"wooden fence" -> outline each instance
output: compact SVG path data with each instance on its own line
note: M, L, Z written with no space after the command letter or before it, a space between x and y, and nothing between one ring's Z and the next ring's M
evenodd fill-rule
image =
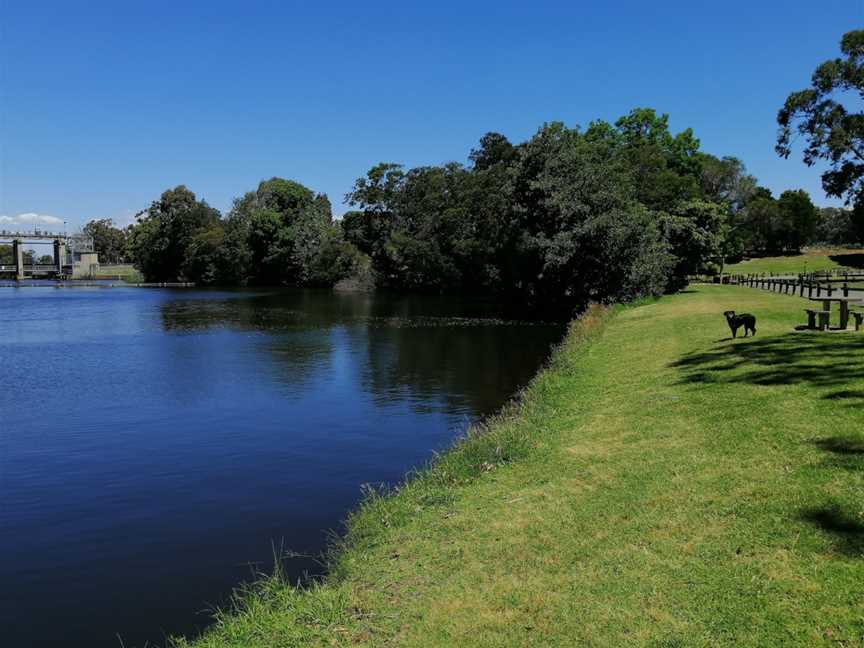
M742 285L753 288L759 288L782 294L796 295L802 297L813 298L839 296L848 297L850 287L848 282L857 280L864 281L864 273L842 273L842 278L821 280L809 275L800 274L797 278L781 277L776 277L765 274L727 275L729 280L722 283ZM855 285L850 288L856 290Z

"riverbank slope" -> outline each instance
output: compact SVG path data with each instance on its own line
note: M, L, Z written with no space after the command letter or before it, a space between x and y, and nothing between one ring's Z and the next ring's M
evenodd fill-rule
M301 594L272 577L244 595L242 604L192 645L197 647L327 645L412 646L575 646L857 645L864 635L864 334L819 334L792 330L803 318L803 300L734 286L700 286L643 306L592 311L574 326L548 368L539 374L522 399L480 435L466 440L391 498L372 497L352 519L345 549L338 555L330 581ZM721 313L728 308L757 314L757 337L731 340Z

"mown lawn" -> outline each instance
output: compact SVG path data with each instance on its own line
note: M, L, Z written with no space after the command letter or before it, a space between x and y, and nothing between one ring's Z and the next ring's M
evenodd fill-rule
M337 557L330 581L300 594L273 577L246 593L243 604L192 645L199 647L341 645L380 646L858 646L864 637L864 333L823 334L793 331L803 318L803 300L734 286L701 286L647 305L593 312L574 327L548 370L539 375L522 400L485 432L464 442L391 498L372 498L351 520L347 547ZM729 308L758 315L757 337L731 340L721 313Z
M835 249L815 248L806 250L802 254L794 255L748 259L739 263L727 265L724 269L724 273L730 274L743 273L753 273L794 274L836 269L842 267L864 268L864 251L852 249Z

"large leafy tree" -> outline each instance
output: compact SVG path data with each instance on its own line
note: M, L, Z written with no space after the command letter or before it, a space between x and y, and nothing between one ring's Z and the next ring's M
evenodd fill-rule
M781 156L789 157L796 134L801 135L806 143L803 153L804 163L812 165L821 160L828 163L830 168L822 176L823 187L828 195L847 199L847 203L861 202L864 197L864 113L861 109L861 102L864 97L864 30L846 32L841 41L841 51L843 56L823 62L812 75L810 87L790 94L778 115L779 130L776 149Z
M185 277L183 272L187 254L194 237L203 230L219 222L220 216L219 211L211 207L183 185L180 185L163 193L160 198L139 216L138 223L131 231L128 246L135 264L149 281L173 281Z
M111 219L101 219L88 222L83 229L83 233L93 239L95 249L102 263L119 263L125 260L127 240L127 231L116 227Z
M739 159L729 156L720 158L704 153L700 153L698 158L701 164L701 176L700 181L703 199L727 205L731 213L737 213L745 205L755 192L757 185L755 177L747 173L745 165Z
M690 128L674 135L669 130L667 114L659 115L651 108L638 108L616 121L615 125L628 163L629 173L633 179L637 199L649 208L668 211L680 202L699 198L701 167L698 155L699 142Z
M806 191L800 189L783 191L778 200L778 206L782 223L782 245L786 251L797 251L813 237L818 220L818 212Z
M250 282L265 285L330 285L347 275L346 265L350 266L355 257L353 246L343 245L342 230L333 223L331 205L326 195L315 193L300 183L280 178L272 178L260 183L257 189L236 200L228 219L228 227L235 246L247 265L244 271Z
M201 285L228 285L240 283L243 277L238 271L242 267L242 260L234 255L234 250L230 243L228 229L224 221L220 220L202 228L195 233L189 243L183 265L183 276Z
M348 239L371 258L376 285L388 287L398 284L400 280L398 261L393 259L393 247L391 241L396 225L398 207L397 202L402 192L405 181L405 173L401 165L387 162L383 162L374 166L362 177L357 179L352 190L345 197L345 202L359 210L347 214L343 229Z
M827 207L819 210L818 222L813 237L813 241L833 245L842 245L858 243L860 239L852 218L852 210L835 207Z
M505 136L499 133L489 132L484 135L480 140L478 148L472 150L469 157L474 169L478 171L482 171L503 163L504 165L513 159L516 149Z
M746 233L748 252L752 254L767 254L780 252L782 248L781 242L782 222L780 211L776 200L771 196L771 192L761 188L747 205L743 213L742 226Z
M700 200L691 200L678 205L672 214L668 215L663 222L666 237L675 260L667 288L677 290L686 285L688 276L702 272L706 263L713 262L722 267L724 254L724 243L726 236L726 212L721 204Z

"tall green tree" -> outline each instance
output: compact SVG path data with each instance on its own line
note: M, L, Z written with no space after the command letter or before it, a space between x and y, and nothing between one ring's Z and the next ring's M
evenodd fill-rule
M484 135L480 140L478 148L472 150L469 157L475 171L482 171L488 169L500 164L507 164L512 160L516 149L505 136L499 133L489 132Z
M616 121L615 125L623 146L623 153L628 161L629 173L633 179L637 200L651 209L668 211L680 202L700 197L700 186L701 165L698 155L699 142L690 128L674 135L669 130L667 114L659 115L651 108L638 108Z
M745 207L742 221L746 236L749 253L761 255L779 253L782 249L782 235L783 227L780 211L776 200L771 196L770 192L760 191Z
M818 212L806 191L800 190L787 190L782 193L777 202L783 229L781 236L783 249L787 251L799 251L803 245L812 239L818 220Z
M754 195L757 185L755 177L747 173L745 165L739 159L729 156L718 158L710 154L700 153L698 158L701 165L701 182L702 198L712 202L726 204L732 214L736 213L745 206L749 199Z
M345 275L355 256L353 246L344 246L341 228L333 222L331 205L326 195L316 194L308 188L297 182L280 178L272 178L261 182L256 190L248 193L236 201L228 217L228 228L236 248L245 248L240 255L245 259L248 282L264 285L331 285ZM345 253L347 260L343 260L339 255Z
M220 213L202 200L197 200L195 194L182 185L163 192L160 198L139 216L138 223L132 230L129 238L128 247L136 266L149 281L169 282L183 278L187 253L194 238L198 233L219 222Z
M674 212L663 219L664 233L669 244L670 252L674 258L674 265L667 288L671 290L679 290L686 285L688 276L694 275L703 271L708 263L715 263L722 270L725 252L724 243L726 239L728 226L724 206L718 203L700 200L692 200L680 204L675 208Z
M88 222L83 229L83 233L93 239L95 251L99 254L100 263L119 263L125 261L127 241L127 231L116 227L111 219L101 219Z
M776 149L781 156L789 158L796 134L801 135L806 143L803 152L803 160L809 167L819 161L827 162L830 168L822 174L823 188L828 195L846 199L847 204L861 202L864 197L864 113L861 109L861 102L864 97L864 29L847 32L841 39L840 48L843 56L826 61L817 67L811 78L811 87L791 93L778 113L777 120L780 127Z
M859 243L858 235L852 221L851 210L834 207L827 207L819 210L818 222L811 242L833 245L844 245Z

